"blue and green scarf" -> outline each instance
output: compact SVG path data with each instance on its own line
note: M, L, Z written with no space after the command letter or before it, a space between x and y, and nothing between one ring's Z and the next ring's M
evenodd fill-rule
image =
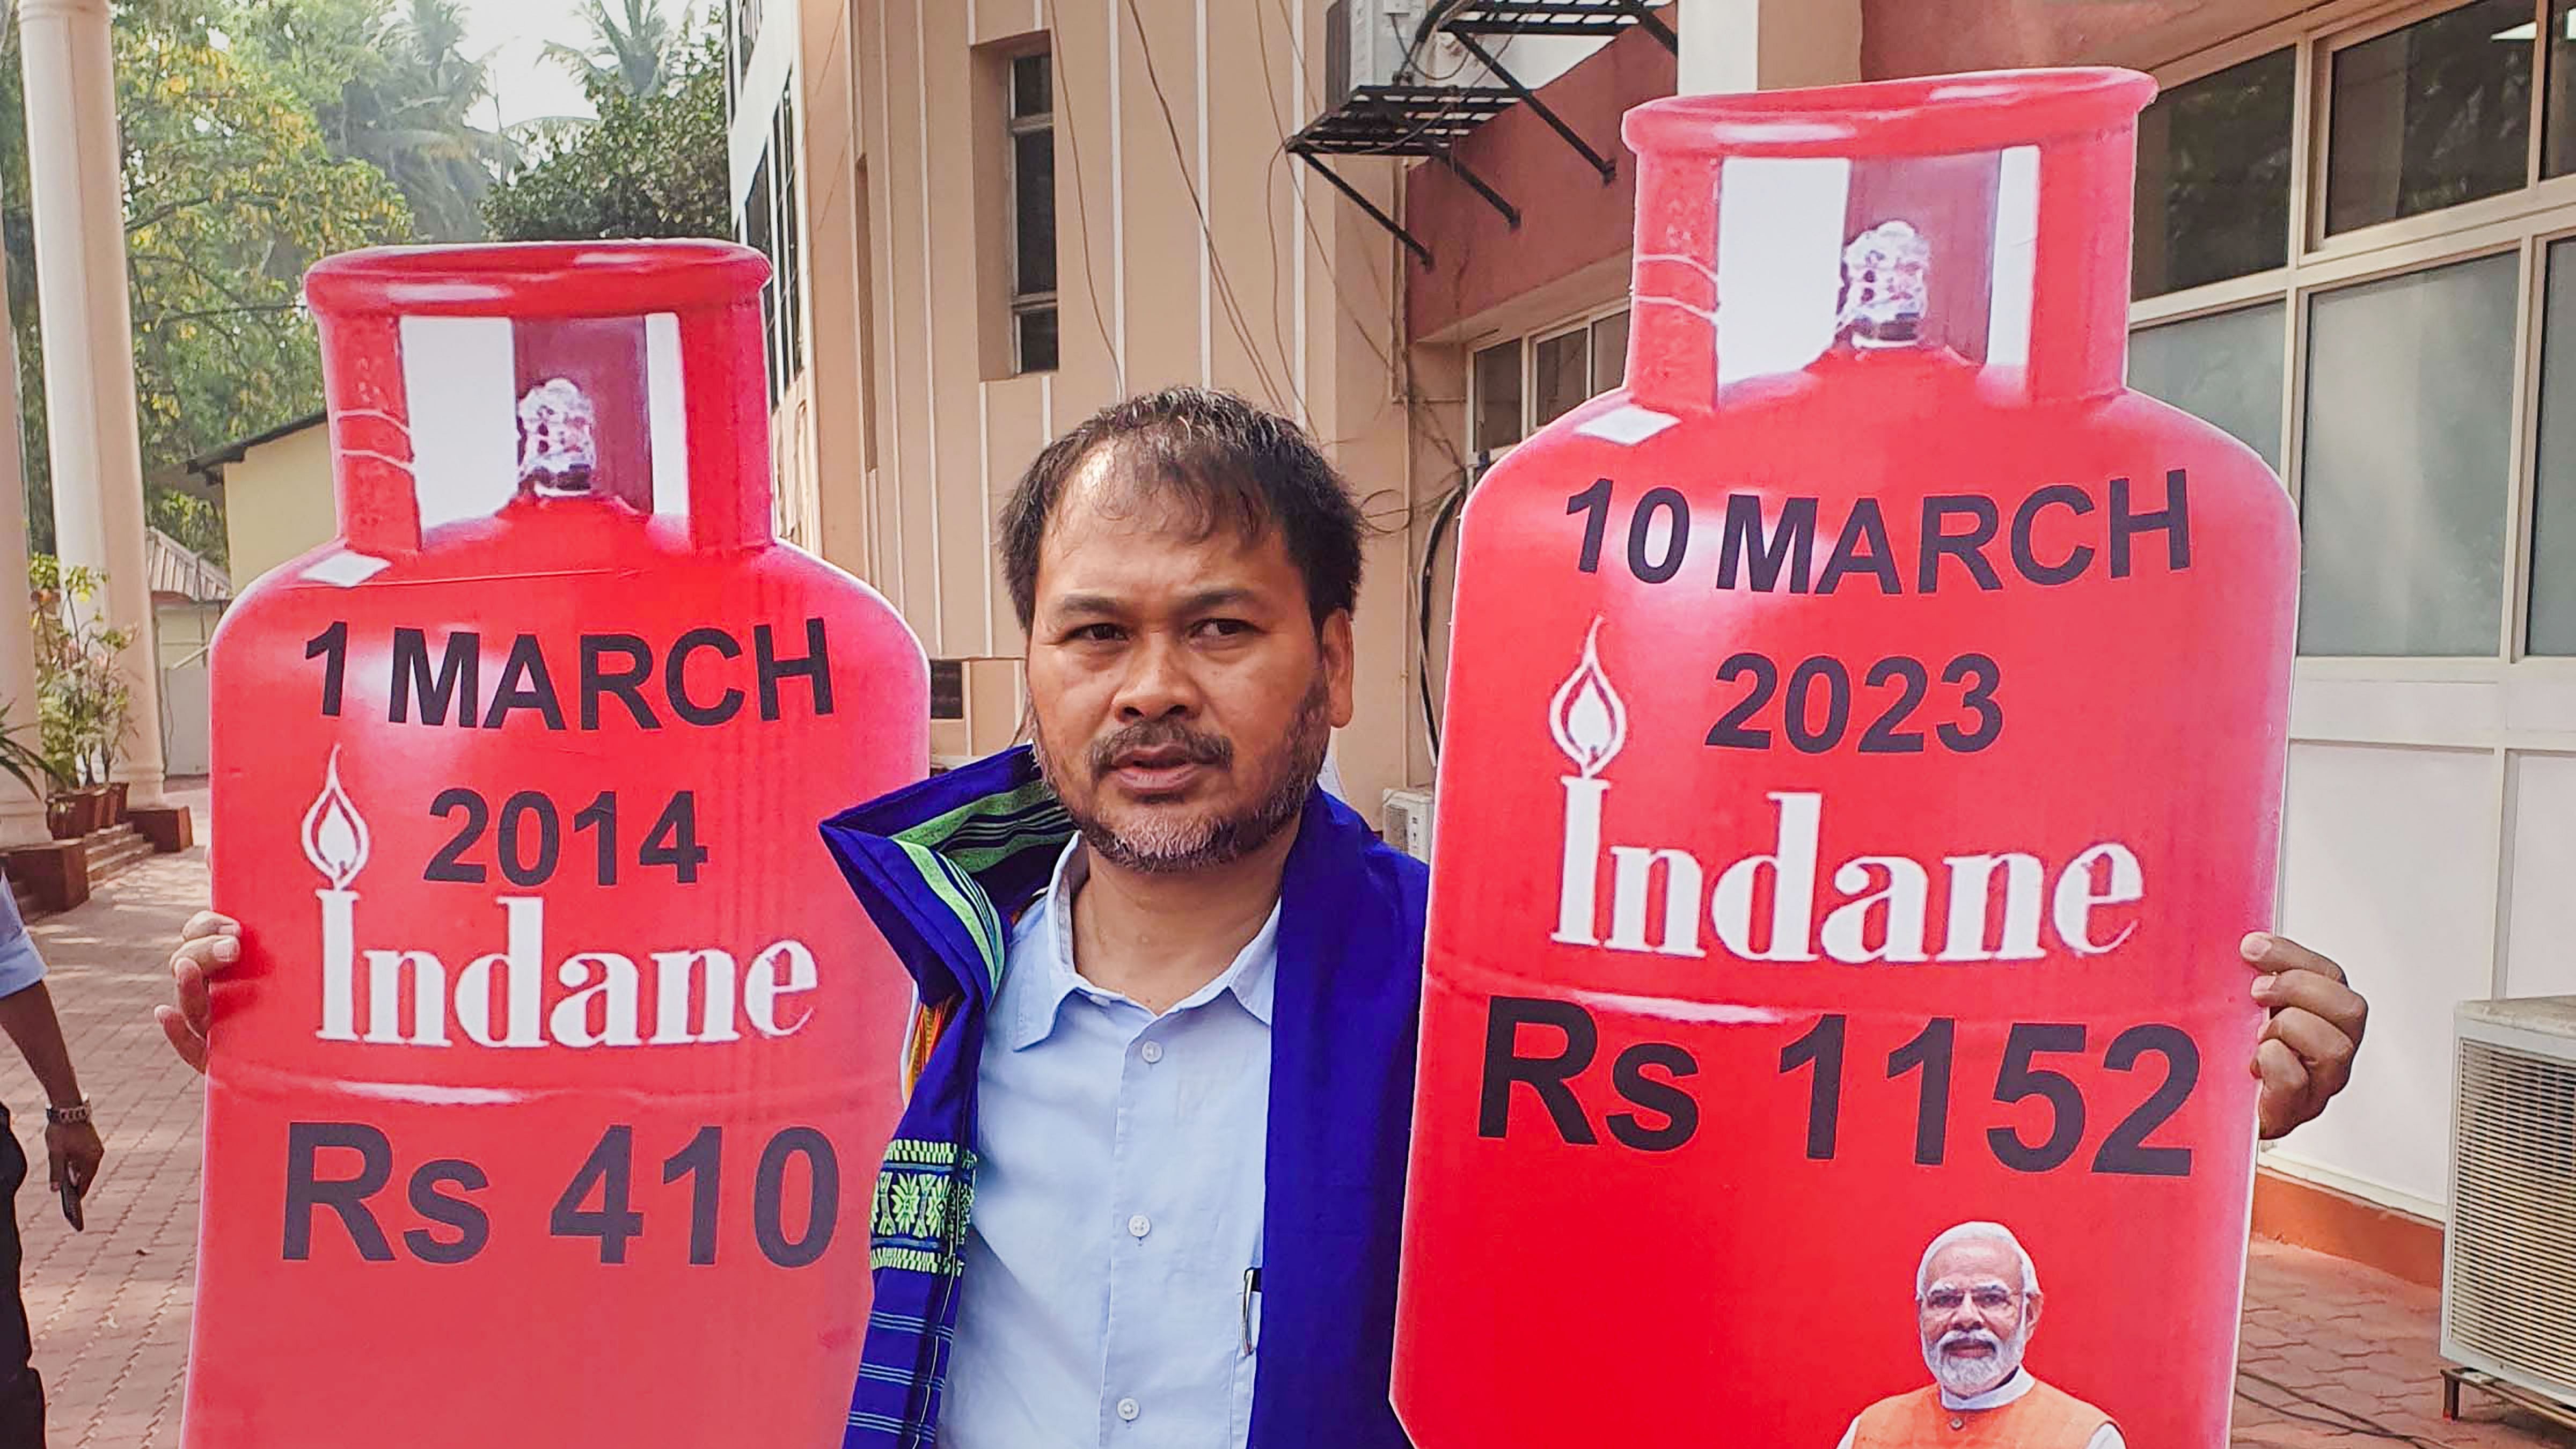
M1319 789L1307 803L1283 878L1274 1007L1262 1270L1262 1350L1256 1371L1251 1436L1253 1448L1403 1449L1408 1443L1387 1400L1421 981L1427 869L1379 842L1355 814ZM932 1449L936 1442L973 1205L978 1067L984 1031L1006 960L1010 924L1041 894L1074 827L1023 747L935 777L825 821L822 834L855 892L914 978L920 1003L908 1055L909 1098L878 1177L872 1209L872 1308L843 1449Z

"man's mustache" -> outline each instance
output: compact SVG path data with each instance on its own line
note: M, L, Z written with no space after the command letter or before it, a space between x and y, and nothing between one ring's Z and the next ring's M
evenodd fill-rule
M1233 756L1232 743L1222 736L1197 730L1178 720L1151 720L1130 725L1091 746L1086 760L1095 779L1106 776L1131 755L1148 752L1176 754L1186 763L1222 768L1230 767Z
M1980 1330L1955 1330L1942 1337L1937 1346L1939 1351L1946 1355L1959 1348L1970 1347L1982 1347L1999 1354L2002 1347L2000 1339L1991 1332Z

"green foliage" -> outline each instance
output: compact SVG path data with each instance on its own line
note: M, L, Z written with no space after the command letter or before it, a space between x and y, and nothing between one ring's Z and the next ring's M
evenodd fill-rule
M126 240L132 282L137 395L146 476L167 473L191 457L311 409L319 399L319 355L309 321L300 311L302 270L326 254L409 237L412 225L404 199L374 166L331 158L313 114L291 87L255 61L215 45L207 33L217 16L193 9L154 20L152 10L120 9L115 44L125 151Z
M621 0L614 11L606 0L587 0L579 16L588 34L586 44L578 47L557 42L548 44L545 53L583 79L587 88L605 87L639 98L659 95L686 64L687 39L661 0Z
M228 543L223 512L216 504L193 494L166 487L147 491L147 512L150 524L200 556L220 566L228 566Z
M326 72L349 58L351 47L318 24L313 51L290 66L268 46L242 43L271 0L235 10L229 0L131 0L115 7L112 35L125 166L123 180L142 459L153 513L192 545L220 538L220 524L161 486L187 459L320 405L318 352L298 295L303 267L331 251L410 238L413 224L403 197L373 165L333 154L310 100ZM54 548L18 33L13 16L0 37L0 228L17 350L32 549Z
M118 668L118 655L135 641L131 632L103 626L92 608L105 583L105 575L84 567L63 568L52 556L34 555L30 562L30 600L33 610L39 694L40 751L46 773L65 784L106 785L132 731L131 696Z
M540 142L533 162L493 190L483 208L495 238L511 241L669 237L730 237L722 37L713 30L683 47L669 82L658 94L637 97L598 75L586 82L600 119L593 125Z

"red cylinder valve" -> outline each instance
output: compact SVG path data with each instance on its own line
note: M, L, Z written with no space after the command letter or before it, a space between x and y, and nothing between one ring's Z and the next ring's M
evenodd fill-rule
M841 1423L869 1300L867 1203L896 1108L907 978L841 883L813 828L827 811L920 777L926 766L926 662L881 597L772 535L758 255L726 244L656 243L382 251L327 259L306 280L322 337L341 536L257 581L214 641L213 901L245 923L245 960L215 984L198 1283L183 1441L194 1449L441 1449L493 1445L825 1444Z
M2216 430L2123 387L2135 118L2153 85L2129 72L2064 70L1648 103L1626 119L1641 175L1627 383L1557 421L1491 468L1464 511L1394 1391L1423 1449L1579 1443L1804 1446L2012 1442L2045 1447L2225 1444L2247 1225L2256 1085L2246 1070L2262 1020L2236 943L2272 918L2295 578L2293 509L2260 459Z

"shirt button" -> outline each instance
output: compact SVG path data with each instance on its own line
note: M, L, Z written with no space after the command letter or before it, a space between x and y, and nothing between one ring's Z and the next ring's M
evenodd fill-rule
M1132 1422L1138 1418L1141 1412L1141 1405L1131 1397L1119 1401L1115 1409L1121 1421Z
M1127 1228L1133 1238L1144 1239L1149 1233L1152 1227L1149 1218L1144 1214L1137 1214L1128 1219ZM1133 1418L1132 1414L1127 1416Z
M1161 1060L1164 1054L1163 1046L1159 1042L1149 1041L1142 1044L1139 1050L1139 1054L1142 1060L1149 1065L1157 1063Z

